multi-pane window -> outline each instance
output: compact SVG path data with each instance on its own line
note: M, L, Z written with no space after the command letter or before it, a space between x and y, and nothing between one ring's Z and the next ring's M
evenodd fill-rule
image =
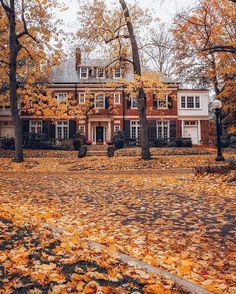
M120 104L120 93L114 93L114 104Z
M114 78L117 79L121 78L121 70L119 69L115 69L114 72Z
M85 93L79 93L79 104L85 104Z
M168 105L168 95L166 95L163 97L158 97L157 93L156 95L155 93L153 97L154 101L154 108L162 109L166 109Z
M200 109L200 96L181 96L181 108L194 109Z
M99 68L98 68L97 71L97 78L105 78L105 72L106 74L105 69Z
M67 93L56 93L55 95L57 99L58 104L59 103L66 102L67 100Z
M185 96L181 96L181 108L186 108L186 98L185 100L186 97Z
M105 108L105 94L98 94L95 99L95 107L98 108Z
M88 68L86 67L81 67L80 70L80 78L86 79L87 77L88 79Z
M190 96L187 96L187 108L194 108L194 97Z
M131 108L138 108L138 102L137 97L131 97Z
M157 137L160 138L168 138L169 136L169 121L157 121Z
M69 122L67 121L57 121L56 124L56 138L59 139L65 139L69 138Z
M43 133L42 132L42 121L32 120L30 120L29 129L30 133L39 134Z
M139 121L131 121L131 137L132 139L136 139L140 137L140 125Z

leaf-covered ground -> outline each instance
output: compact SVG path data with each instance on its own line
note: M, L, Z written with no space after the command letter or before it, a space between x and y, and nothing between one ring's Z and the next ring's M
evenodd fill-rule
M213 161L214 155L193 155L191 156L173 156L165 157L167 167L176 168L176 173L158 172L165 158L159 157L145 163L136 158L85 158L81 160L76 158L31 158L26 160L24 164L18 165L5 158L0 159L0 203L0 251L0 293L56 293L133 293L182 293L172 282L117 261L115 257L117 249L189 280L215 293L236 293L236 280L235 243L236 236L235 227L235 186L224 182L222 177L197 177L190 173L182 172L184 168ZM91 249L88 245L88 239L108 246L106 250Z

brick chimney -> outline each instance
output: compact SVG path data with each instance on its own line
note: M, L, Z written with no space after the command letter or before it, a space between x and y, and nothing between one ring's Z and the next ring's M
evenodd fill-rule
M75 53L76 57L76 69L77 71L81 63L81 52L80 48L77 48L76 51L76 55Z

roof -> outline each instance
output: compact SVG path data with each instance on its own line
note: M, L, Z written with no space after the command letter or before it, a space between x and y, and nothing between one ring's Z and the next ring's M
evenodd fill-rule
M76 69L76 63L75 58L70 58L58 66L54 66L52 70L52 74L51 79L52 83L57 84L63 83L64 84L76 84L80 83L85 84L89 84L107 82L109 82L113 79L109 78L103 79L98 79L95 77L91 77L87 79L81 79L79 73ZM84 59L81 64L80 66L105 66L101 59ZM160 78L163 83L172 84L176 84L176 81L159 72ZM129 76L125 78L129 79L131 77ZM145 70L151 70L146 68L145 68Z

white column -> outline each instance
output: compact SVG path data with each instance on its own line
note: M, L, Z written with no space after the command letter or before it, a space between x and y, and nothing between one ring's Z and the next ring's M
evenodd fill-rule
M88 125L88 140L92 140L91 135L91 123L89 120Z
M111 139L111 121L108 121L108 131L107 138L109 142Z
M184 120L182 120L181 123L181 138L183 138L184 132Z
M201 122L202 121L198 120L198 144L200 144L201 138Z

